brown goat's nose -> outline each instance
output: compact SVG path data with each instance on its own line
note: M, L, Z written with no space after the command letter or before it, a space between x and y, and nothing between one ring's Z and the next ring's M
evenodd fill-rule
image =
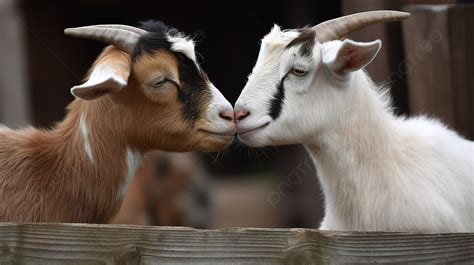
M224 110L219 113L219 115L221 118L231 122L234 122L234 114L233 110Z
M239 109L235 110L235 114L234 112L236 122L238 122L244 119L250 115L250 112L248 110L242 109Z

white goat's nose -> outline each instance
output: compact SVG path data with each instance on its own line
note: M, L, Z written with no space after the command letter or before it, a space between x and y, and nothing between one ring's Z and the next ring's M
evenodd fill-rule
M250 112L247 110L243 108L237 107L234 112L235 120L237 122L239 122L244 119L250 115Z

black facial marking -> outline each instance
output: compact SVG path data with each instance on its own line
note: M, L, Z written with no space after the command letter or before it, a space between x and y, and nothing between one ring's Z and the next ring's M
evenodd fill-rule
M286 77L286 75L279 83L277 87L277 91L273 96L273 97L270 101L270 106L269 115L273 118L271 119L275 120L280 116L285 96L284 81Z
M178 68L180 79L182 85L178 92L178 98L183 105L182 112L183 116L192 124L199 118L201 109L200 110L200 105L205 104L207 100L211 97L206 78L202 75L200 70L198 69L193 61L183 54L177 52Z
M299 54L302 56L312 56L312 52L314 47L315 41L315 31L309 28L304 28L299 30L300 33L298 37L297 37L293 40L287 45L287 49L296 45L301 44L301 46L299 50Z
M182 115L189 123L191 127L201 115L202 107L211 96L208 84L208 78L204 71L198 67L194 61L180 52L171 51L172 44L168 40L166 35L177 36L180 34L178 30L167 26L163 22L151 20L141 23L141 28L149 32L141 37L138 42L132 57L134 64L144 54L152 54L161 50L173 54L177 58L180 83L181 85L178 89L178 99L182 104Z
M169 27L160 21L150 20L149 21L141 22L141 28L149 32L142 36L141 36L135 48L135 50L132 56L133 62L137 62L139 57L143 54L152 54L157 51L162 50L170 51L171 47L171 43L167 40L166 35L167 33L171 35L179 33L176 29Z
M312 52L314 47L315 41L315 33L312 29L308 28L304 28L299 30L299 35L286 46L286 50L287 49L296 45L301 45L299 52L300 55L309 57L312 56ZM284 82L287 76L285 75L280 81L277 87L277 92L273 96L273 97L270 101L269 115L275 120L281 115L283 105L285 97L285 93Z

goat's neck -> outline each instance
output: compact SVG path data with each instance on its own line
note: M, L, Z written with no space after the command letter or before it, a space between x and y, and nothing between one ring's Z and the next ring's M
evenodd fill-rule
M86 203L95 204L87 207L109 207L111 210L103 210L106 215L112 215L118 207L141 160L141 152L133 149L128 144L124 119L127 118L116 105L106 101L110 99L105 98L89 102L75 100L70 106L68 116L51 133L52 146L57 150L57 154L68 154L56 158L56 163L62 163L65 169L64 176L57 177L78 181L74 184L70 183L68 186L75 185L73 196L86 202L85 196L97 196ZM92 218L101 222L111 217L100 216Z
M374 186L380 185L380 181L386 181L380 173L384 161L393 155L395 139L395 135L392 129L394 118L393 114L388 110L388 104L376 90L369 77L363 71L356 72L351 81L351 85L346 92L353 93L348 98L347 106L353 106L343 113L340 121L335 121L331 128L326 128L312 139L305 144L317 167L319 176L326 198L326 203L340 205L353 203L351 198L361 193L361 196ZM344 205L344 207L351 207L354 205ZM345 197L350 192L351 196Z

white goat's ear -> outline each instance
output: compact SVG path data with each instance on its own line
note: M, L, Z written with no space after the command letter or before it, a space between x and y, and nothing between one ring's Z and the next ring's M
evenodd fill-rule
M381 41L377 40L372 42L357 42L347 39L342 42L330 42L323 44L323 49L322 58L323 62L336 76L343 77L349 73L362 69L366 66L375 58L381 47Z
M107 94L119 92L121 90L127 85L131 69L131 60L128 54L113 47L107 47L99 57L90 71L89 77L85 83L81 85L75 86L71 89L71 93L76 97L85 100L93 100Z

